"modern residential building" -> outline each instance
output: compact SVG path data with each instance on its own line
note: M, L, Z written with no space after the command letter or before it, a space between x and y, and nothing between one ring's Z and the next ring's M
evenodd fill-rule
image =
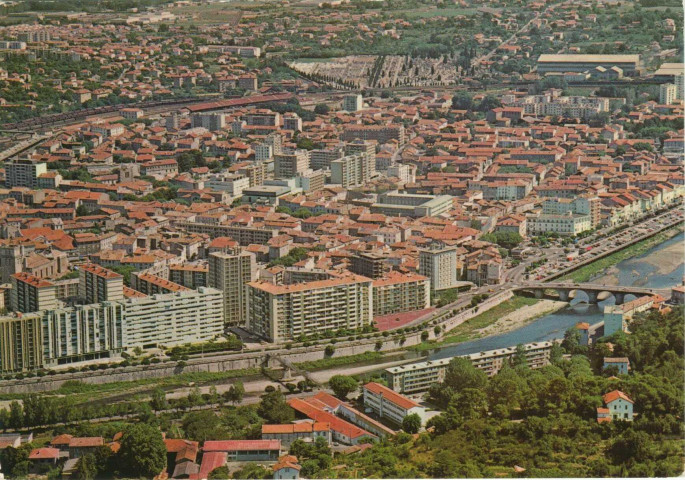
M249 297L247 283L257 280L257 268L255 254L248 252L243 252L236 254L230 254L217 252L209 254L209 285L223 292L224 316L225 327L243 325L247 322L248 314Z
M430 307L430 281L428 277L413 273L402 274L401 272L392 271L382 278L375 279L373 282L373 310L374 316L378 316L425 309Z
M40 313L32 313L14 317L0 317L0 372L28 371L37 369L44 366L42 332L42 317Z
M365 153L351 154L332 161L330 165L331 171L331 183L335 184L339 184L344 188L356 187L368 183L375 172L375 155L371 156Z
M342 109L348 112L356 112L363 109L363 98L361 94L350 94L343 96Z
M116 357L125 349L138 347L169 346L210 340L223 333L223 297L221 291L201 286L197 291L191 290L175 293L133 297L123 300L56 308L18 316L0 317L0 371L22 371L95 359Z
M267 282L249 282L249 320L248 327L250 331L272 342L290 341L302 336L306 336L331 330L336 331L340 329L353 330L372 324L373 317L372 280L351 273L349 276L335 277L323 280L287 285L277 285Z
M305 150L295 150L293 151L278 153L274 155L274 176L277 178L292 178L305 171L309 168L309 161L308 152Z
M121 300L124 298L123 289L124 285L123 276L113 271L95 264L80 265L78 270L79 274L79 296L85 299L85 303L90 304L107 301Z
M425 408L416 402L400 394L385 386L375 382L371 382L363 385L363 392L364 406L367 412L372 412L382 418L390 420L396 424L401 425L403 420L407 415L416 414L421 418L422 426L425 422Z
M659 100L660 104L667 105L673 104L678 97L678 89L676 85L669 83L659 85Z
M131 275L131 288L146 295L164 294L190 290L190 289L161 277L148 272L149 271L142 271L140 272L133 272Z
M310 151L310 167L315 170L325 170L330 169L331 162L344 156L344 150L342 146L338 146L328 149L315 149Z
M384 275L389 266L386 264L383 256L374 253L366 252L360 252L350 258L351 262L349 268L352 272L365 277L373 279L379 279Z
M419 274L429 278L431 291L438 291L456 287L457 283L457 247L443 247L434 242L429 248L419 250Z
M12 288L10 292L10 306L12 311L24 313L35 312L41 310L52 309L57 308L59 304L56 294L56 288L53 282L45 280L25 272L21 272L11 276Z
M27 159L16 159L5 163L5 184L8 188L17 187L23 187L36 188L38 185L38 178L43 174L47 173L47 163Z
M191 289L196 289L201 286L209 286L209 275L208 266L205 264L200 265L188 264L183 265L173 265L169 267L169 280L175 283Z
M201 287L196 290L189 290L166 294L158 294L147 297L129 298L122 302L124 310L124 329L123 344L128 348L139 346L144 348L162 345L169 346L206 341L224 333L223 296L222 291L207 287Z
M384 376L392 390L403 393L408 394L426 391L432 384L442 382L445 377L446 369L453 358L445 358L434 360L388 368L384 371ZM481 352L463 356L461 357L470 359L475 367L482 370L490 376L495 375L505 363L510 361L517 351L517 347L507 347L507 348ZM549 364L550 354L554 342L538 342L523 345L526 361L529 367L533 369L540 368Z

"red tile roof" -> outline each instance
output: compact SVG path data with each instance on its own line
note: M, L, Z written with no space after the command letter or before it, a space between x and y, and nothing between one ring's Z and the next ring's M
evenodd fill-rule
M374 382L366 383L363 388L377 395L381 395L386 400L406 410L420 406L418 403L411 400L380 384Z
M32 460L57 459L60 453L59 449L48 447L41 448L35 449L30 452L29 459Z
M619 399L622 399L631 403L632 404L634 403L626 394L618 390L615 390L608 393L603 396L603 400L605 404L608 404Z
M280 440L228 440L224 441L205 441L203 448L203 452L220 452L239 451L262 450L280 450L281 446Z

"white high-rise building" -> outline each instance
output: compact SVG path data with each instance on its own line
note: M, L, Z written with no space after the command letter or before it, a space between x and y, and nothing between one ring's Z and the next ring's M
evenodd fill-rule
M423 249L419 251L419 273L430 278L432 291L437 291L456 287L457 281L457 247L441 247L435 244L427 249Z

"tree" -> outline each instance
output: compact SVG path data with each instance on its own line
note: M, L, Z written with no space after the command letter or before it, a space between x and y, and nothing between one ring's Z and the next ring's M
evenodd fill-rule
M323 104L321 103L322 104L317 104L315 107L314 112L319 115L325 115L329 113L330 112L330 108L327 104Z
M511 359L512 367L523 366L527 366L527 361L526 350L523 344L517 344L515 352Z
M334 347L331 345L327 345L324 350L324 353L326 357L332 357L335 352L335 347Z
M97 468L95 464L95 457L91 454L87 454L81 457L76 466L73 476L74 479L79 480L90 480L94 479L97 474Z
M271 478L271 473L266 469L262 466L254 463L249 463L241 469L235 472L232 477L234 479L262 479Z
M146 424L135 424L128 428L124 433L121 439L119 451L116 455L123 474L137 478L142 476L151 478L161 473L166 468L166 448L160 430Z
M152 396L150 404L153 410L158 411L166 409L167 405L166 396L164 392L161 388L157 388L152 392Z
M330 388L334 391L335 395L344 400L351 393L357 390L358 386L358 383L353 377L345 375L334 375L329 381Z
M241 403L245 393L245 389L242 382L236 381L229 389L226 395L227 400L235 405L235 404Z
M452 99L452 108L459 110L473 110L473 98L468 92L460 91L455 94Z
M418 433L421 427L421 418L418 414L414 413L404 417L402 421L402 428L406 433L413 434Z
M14 400L10 403L10 407L8 423L11 428L21 428L24 424L24 414L22 405L18 401Z
M578 349L580 345L580 341L581 337L580 332L577 328L571 327L565 331L563 339L561 345L564 350L568 353L574 353Z
M225 480L229 478L229 470L227 466L221 466L211 471L208 477L211 480Z
M76 216L79 217L86 216L90 213L88 209L85 205L81 204L77 207L76 212Z
M294 411L287 403L283 394L279 389L263 395L257 409L257 414L271 424L277 424L290 423L294 418Z
M182 422L182 426L187 438L196 441L203 441L220 439L226 432L220 424L215 412L204 410L200 411L191 412L185 415Z
M195 386L188 395L188 403L191 407L201 405L203 400L199 387Z

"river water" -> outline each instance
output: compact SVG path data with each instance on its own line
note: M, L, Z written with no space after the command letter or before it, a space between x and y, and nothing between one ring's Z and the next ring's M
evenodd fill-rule
M542 317L522 327L503 334L465 342L422 353L421 357L436 359L450 357L512 346L563 337L564 332L579 322L598 323L603 319L603 306L615 304L613 295L595 305L586 304L587 296L579 291L576 296L566 308ZM672 249L678 245L683 245L685 235L680 234L652 248L640 256L622 261L611 269L612 275L618 278L618 284L624 286L638 286L646 288L669 288L681 283L685 274L685 264L682 257L670 268L660 268L646 260L657 255L663 250ZM600 276L589 281L593 283L603 283L604 276ZM627 296L626 301L632 300L634 296Z

